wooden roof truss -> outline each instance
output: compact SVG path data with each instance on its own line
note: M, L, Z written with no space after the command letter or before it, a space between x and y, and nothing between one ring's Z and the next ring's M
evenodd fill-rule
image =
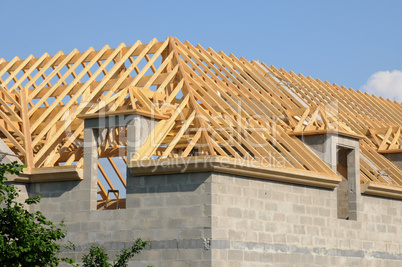
M124 158L126 147L126 129L123 127L109 130L99 147L99 158L108 159L120 182L125 186L125 182L112 158L121 157L124 161L175 158L183 158L202 155L213 155L260 162L276 167L335 176L334 172L295 136L302 132L312 134L331 130L361 137L361 171L363 183L374 182L390 185L402 185L402 172L377 152L390 150L398 152L401 148L401 104L328 83L281 70L259 63L201 47L169 37L163 42L154 39L146 45L138 41L132 46L121 45L113 49L107 46L98 51L91 48L84 52L74 50L67 55L60 51L52 57L46 53L37 59L32 56L22 60L17 57L8 62L0 58L0 136L7 146L31 169L58 166L83 166L83 134L85 118L123 114L138 114L159 119L154 130L132 159ZM104 179L99 180L99 194L103 200L107 200L107 188L116 188L100 163L99 169ZM384 170L391 179L384 179L377 170ZM331 111L335 102L338 107L335 113Z
M263 64L264 67L284 83L289 85L289 89L312 108L319 106L337 106L336 110L338 123L342 125L342 130L343 134L352 134L360 138L360 147L361 177L362 183L377 183L391 185L398 187L402 185L402 172L386 158L378 153L401 153L400 146L400 125L402 125L402 104L357 91L326 82L322 82L318 79L315 80L310 77L305 77L301 74L297 75L291 71L287 72L282 69L278 70L273 66L269 67ZM253 62L257 66L260 64Z

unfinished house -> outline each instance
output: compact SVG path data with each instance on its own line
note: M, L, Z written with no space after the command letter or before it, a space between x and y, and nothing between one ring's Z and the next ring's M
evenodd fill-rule
M131 261L132 266L290 266L402 266L402 104L270 66L258 61L248 60L169 37L163 41L153 40L145 45L139 41L132 46L104 47L100 50L74 51L23 59L16 57L8 62L0 58L0 122L2 163L17 160L27 165L22 175L9 179L21 189L22 197L41 195L43 200L35 207L57 224L64 218L68 234L65 242L72 241L76 246L76 252L66 251L60 256L73 256L78 259L94 244L102 245L113 254L120 249L129 247L137 237L150 241L150 247Z

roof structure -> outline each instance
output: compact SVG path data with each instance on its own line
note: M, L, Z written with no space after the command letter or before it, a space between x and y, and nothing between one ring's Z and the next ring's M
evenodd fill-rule
M155 39L145 45L138 41L132 46L120 45L116 48L104 47L96 52L92 47L82 53L75 49L67 55L60 51L52 57L46 53L37 59L32 56L22 60L17 57L8 62L0 58L0 135L3 141L27 166L26 173L40 175L51 169L67 172L82 169L84 150L84 119L129 114L136 114L157 119L158 123L133 158L125 158L127 144L125 127L111 128L103 138L98 150L100 158L106 159L124 187L125 181L113 158L121 156L126 163L150 160L164 160L205 156L223 157L268 165L279 172L296 171L307 176L316 175L335 178L340 177L302 142L298 136L331 133L360 139L360 175L362 184L378 184L402 197L402 171L384 157L382 153L402 153L402 104L295 73L224 53L169 37L161 42ZM98 182L101 199L107 199L106 188L115 188L103 165L97 164L104 180Z

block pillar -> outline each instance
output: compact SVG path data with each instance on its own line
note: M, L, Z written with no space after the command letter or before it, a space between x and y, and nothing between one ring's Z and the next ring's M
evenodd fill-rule
M348 175L349 195L349 220L359 220L359 215L358 208L361 203L361 198L360 175L360 158L359 145L358 147L359 142L357 140L357 147L350 150L347 156Z
M338 151L339 149L343 149L347 151L346 159L347 163L348 203L348 216L349 220L359 220L359 214L358 210L361 203L360 175L360 159L359 140L352 138L338 135L334 134L327 134L324 141L324 161L337 173Z
M85 127L84 132L84 178L82 182L84 187L88 189L88 205L87 209L92 210L97 210L97 187L98 169L97 165L98 159L98 141L97 143L98 135L98 130L91 127Z
M151 138L151 146L155 144L152 141L155 138L151 134L156 125L158 121L157 120L139 115L134 115L133 119L127 122L127 161L131 160L145 141L149 136ZM126 179L127 183L127 189L126 206L131 207L135 206L135 201L129 197L129 193L134 189L132 188L138 185L134 176L127 166L127 175Z
M337 140L336 136L332 134L328 134L325 136L324 143L324 149L323 160L331 167L333 171L337 172Z

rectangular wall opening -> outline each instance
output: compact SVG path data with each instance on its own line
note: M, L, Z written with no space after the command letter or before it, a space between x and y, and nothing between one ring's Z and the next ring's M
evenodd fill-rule
M97 184L98 188L97 201L97 210L116 209L126 209L126 182L127 160L126 156L127 146L126 148L127 140L127 126L122 127L107 127L109 128L98 129L98 160L97 164L98 176Z
M337 147L337 171L342 177L342 181L338 184L337 189L337 209L338 219L344 219L349 220L349 190L348 175L347 156L350 151L351 150L340 147Z
M359 185L355 184L356 177L353 177L355 172L352 168L356 167L353 165L355 154L353 149L337 146L337 173L342 176L342 182L340 182L337 188L337 211L338 219L353 220L357 220L356 209L356 192L355 187Z

